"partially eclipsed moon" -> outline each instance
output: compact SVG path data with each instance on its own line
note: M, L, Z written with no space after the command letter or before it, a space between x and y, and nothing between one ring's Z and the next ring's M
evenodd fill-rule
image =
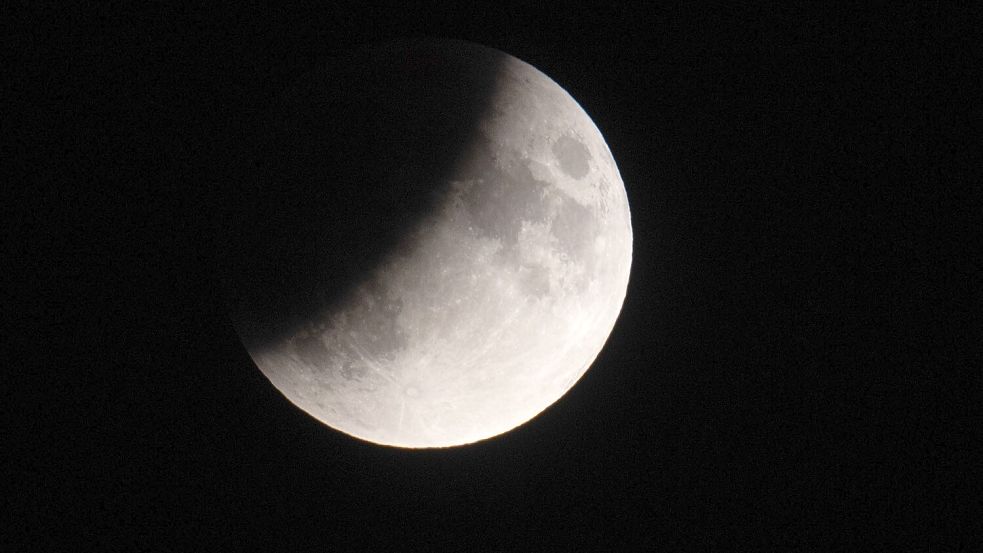
M593 121L559 85L531 66L500 51L451 41L430 43L425 54L396 47L387 52L415 67L494 62L497 73L479 119L459 123L474 128L459 145L452 166L432 188L440 191L429 208L399 237L399 244L366 268L337 301L310 309L289 331L262 341L244 339L263 324L247 309L233 308L233 320L257 366L281 393L308 414L337 430L377 444L416 448L456 446L495 436L524 423L558 400L580 379L601 350L620 312L629 276L633 238L626 192L612 156ZM441 87L438 81L423 99L430 105L453 104L460 85ZM398 180L403 170L396 164L385 177ZM323 195L332 196L332 182L324 182ZM318 106L311 102L304 108L316 113ZM319 87L316 75L306 89Z

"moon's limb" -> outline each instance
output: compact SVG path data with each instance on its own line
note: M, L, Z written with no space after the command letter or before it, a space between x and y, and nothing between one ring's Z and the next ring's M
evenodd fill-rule
M406 447L442 447L469 443L503 433L529 420L557 400L579 380L601 350L618 316L625 296L631 260L632 235L626 192L609 149L591 119L562 88L530 65L494 50L502 59L502 71L486 116L450 179L447 195L407 239L406 245L385 259L340 306L307 322L298 333L249 352L261 370L287 398L319 420L343 432L376 443Z

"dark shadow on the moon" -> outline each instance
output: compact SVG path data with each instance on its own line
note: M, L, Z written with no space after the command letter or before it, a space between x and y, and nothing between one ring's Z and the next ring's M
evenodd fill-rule
M237 331L250 351L274 345L304 327L324 320L386 257L405 245L407 237L438 207L447 190L456 165L467 150L495 88L504 53L460 41L401 40L356 50L329 62L323 69L304 76L278 98L265 121L242 147L244 162L218 255L221 280Z

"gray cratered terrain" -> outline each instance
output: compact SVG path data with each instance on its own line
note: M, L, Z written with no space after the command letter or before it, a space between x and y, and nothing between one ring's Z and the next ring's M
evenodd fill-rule
M526 422L556 401L578 381L599 353L615 323L625 295L631 261L632 236L627 195L611 154L592 120L561 87L533 67L507 54L470 44L447 41L427 46L427 64L495 62L494 84L447 170L432 187L435 195L398 240L333 301L308 310L286 330L259 341L244 338L263 324L247 309L233 309L233 318L256 365L286 398L318 420L342 432L376 443L412 448L457 446L497 435ZM426 103L454 102L455 87L437 88Z

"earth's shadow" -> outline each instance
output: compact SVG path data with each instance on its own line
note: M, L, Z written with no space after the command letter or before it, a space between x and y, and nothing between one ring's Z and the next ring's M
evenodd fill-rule
M244 157L218 243L217 276L237 332L249 351L275 345L331 311L436 208L447 189L451 175L485 114L506 54L462 41L413 39L363 47L328 61L321 69L301 77L280 96L245 143L237 145Z

